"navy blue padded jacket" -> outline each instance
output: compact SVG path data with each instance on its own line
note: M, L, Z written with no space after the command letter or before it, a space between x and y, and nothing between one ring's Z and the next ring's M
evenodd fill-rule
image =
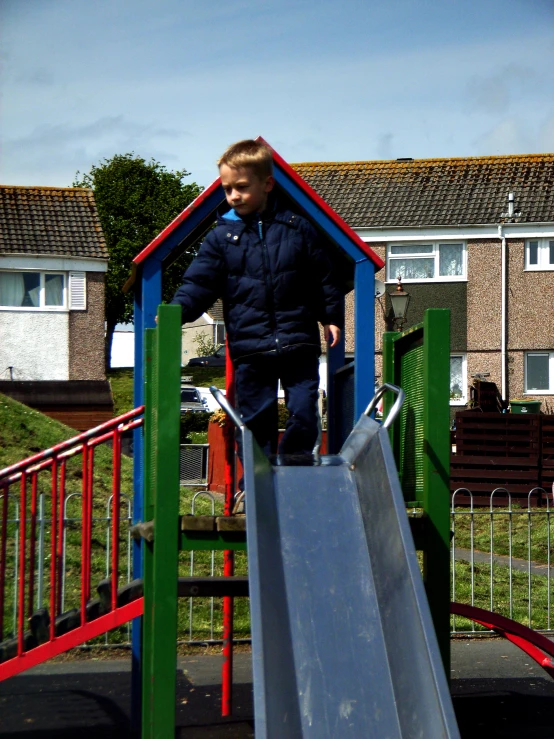
M293 348L308 345L321 349L318 323L344 326L343 293L334 279L333 268L318 232L306 219L288 210L277 210L268 216L255 216L242 220L232 211L218 218L217 225L206 237L197 255L185 273L183 284L176 292L171 302L182 305L182 323L195 321L219 298L223 299L225 321L232 360L237 361L259 353L288 351Z

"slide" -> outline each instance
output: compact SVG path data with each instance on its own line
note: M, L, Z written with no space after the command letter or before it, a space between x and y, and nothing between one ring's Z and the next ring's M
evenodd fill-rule
M363 414L338 456L322 456L315 466L272 466L254 441L250 432L243 427L252 637L256 739L323 738L432 739L459 737L457 726L422 581L388 436L385 427Z

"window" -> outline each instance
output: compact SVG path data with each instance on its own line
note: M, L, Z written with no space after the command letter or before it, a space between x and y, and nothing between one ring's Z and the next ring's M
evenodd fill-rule
M465 405L467 402L467 358L465 354L455 354L450 356L450 405Z
M525 257L525 268L529 270L547 270L554 269L554 240L548 239L539 239L535 240L530 240L526 242Z
M461 243L449 243L445 244L429 244L389 245L387 258L388 280L393 281L400 276L403 281L420 281L424 280L451 281L466 279L465 254L465 245Z
M65 289L65 275L60 273L23 271L25 272L6 271L0 273L0 307L5 308L30 310L37 309L46 309L51 310L62 309L66 306Z
M544 351L527 352L525 356L525 392L532 394L547 394L554 393L554 352Z
M225 344L226 338L226 333L225 326L224 322L220 321L214 321L214 344L217 346Z

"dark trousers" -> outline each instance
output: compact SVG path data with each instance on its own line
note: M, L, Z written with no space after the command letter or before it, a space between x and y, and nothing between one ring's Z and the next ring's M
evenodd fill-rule
M281 354L261 354L245 362L238 363L235 368L236 393L238 409L261 448L268 454L311 454L318 437L319 426L318 415L319 359L316 349L300 347ZM278 448L278 429L277 396L279 378L285 394L285 403L290 415L286 425L284 434Z

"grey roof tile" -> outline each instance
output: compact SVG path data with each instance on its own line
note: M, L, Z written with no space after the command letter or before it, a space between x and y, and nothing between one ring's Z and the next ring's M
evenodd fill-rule
M507 209L508 192L514 192L515 211L521 214L517 220L528 223L554 222L554 154L535 154L443 159L418 159L403 161L311 162L290 165L351 227L418 226L497 224Z
M214 321L223 321L224 319L223 304L221 300L217 300L212 307L208 309L208 313Z
M93 195L93 190L81 188L31 187L0 185L0 254L20 254L83 257L105 259L109 258Z

